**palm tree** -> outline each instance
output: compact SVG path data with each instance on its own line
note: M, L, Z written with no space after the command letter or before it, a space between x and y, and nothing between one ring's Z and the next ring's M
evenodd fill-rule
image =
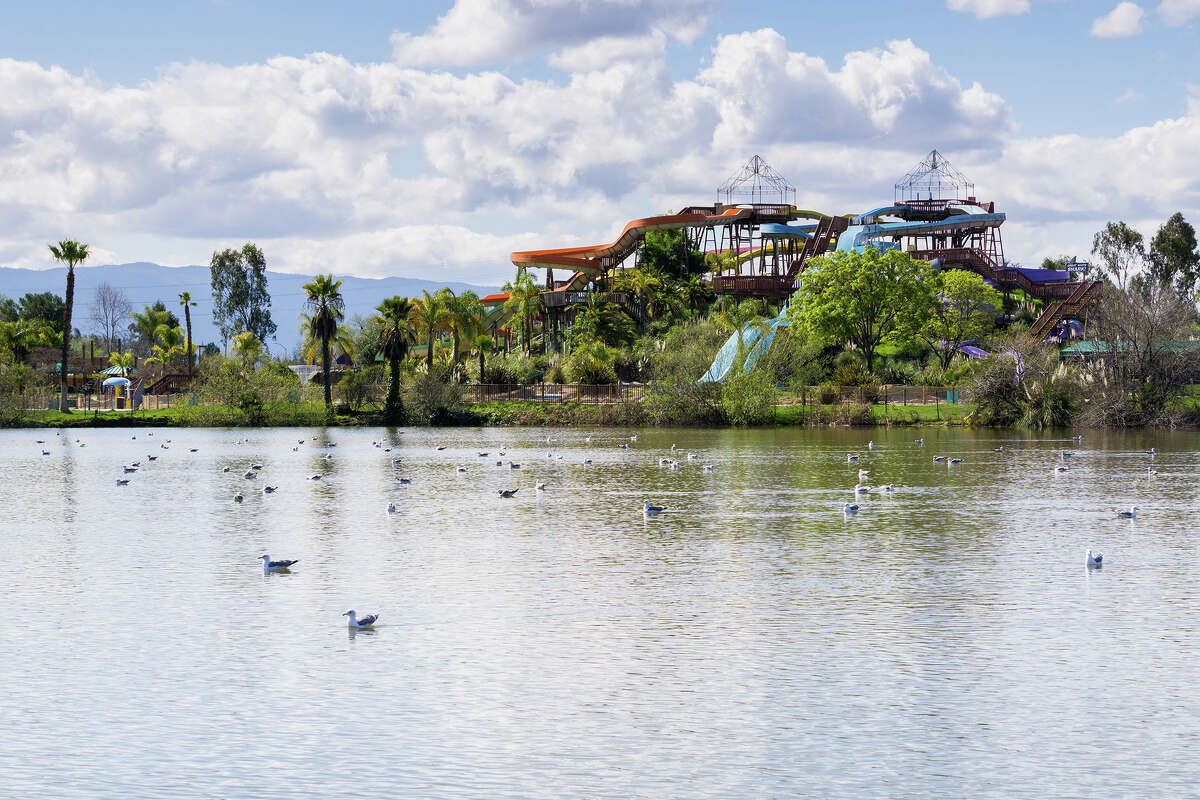
M329 344L331 360L335 364L338 358L345 356L353 359L356 350L354 332L348 325L338 324L334 333L329 340ZM322 341L314 336L311 329L312 315L303 313L299 316L301 321L300 332L305 338L302 343L302 356L306 363L311 365L317 361L321 353Z
M471 343L471 347L478 353L479 359L479 383L482 385L485 381L484 377L485 373L485 355L495 349L496 343L492 336L481 334L474 337Z
M67 382L68 368L68 351L70 339L74 294L75 266L86 260L89 255L88 245L72 240L64 240L55 245L48 246L55 260L67 265L67 276L63 328L64 333L61 351L60 394L59 411L68 412Z
M231 348L242 360L243 369L250 369L262 355L262 345L252 332L246 331L233 336Z
M164 324L159 326L156 332L158 343L152 346L152 354L147 359L147 363L157 363L166 366L176 357L184 352L183 343L185 339L185 333L182 327L171 328Z
M109 361L110 365L118 367L121 371L124 377L132 367L134 362L134 356L132 352L126 352L122 353L114 352L110 352Z
M316 275L314 280L303 287L307 295L307 306L313 313L309 324L310 334L321 342L321 347L325 405L328 409L332 404L330 348L329 343L337 332L338 324L344 316L344 302L340 292L342 281L336 280L330 275Z
M389 364L389 384L385 410L385 414L389 420L397 420L403 415L399 389L400 362L407 357L413 333L410 317L413 310L413 303L407 298L395 296L385 299L377 308L383 321L382 335L383 339L382 351Z
M159 328L168 325L171 318L170 312L156 309L150 306L145 306L143 312L132 312L131 317L142 341L148 347L153 346Z
M0 322L0 346L10 351L17 364L23 364L25 359L33 348L40 345L51 346L50 342L57 339L51 326L36 320L20 319L10 322Z
M532 319L541 308L540 290L526 270L522 266L518 271L516 278L503 286L503 291L507 292L509 296L504 305L506 309L512 310L514 316L518 317L522 323L523 345L524 350L527 356L531 351L532 327Z
M445 296L440 292L432 295L426 290L423 298L416 299L411 308L411 315L413 320L420 328L426 332L427 344L426 364L428 369L432 370L433 360L433 348L435 332L446 329L450 321L450 311L447 305Z
M190 292L186 291L179 293L179 304L183 307L185 312L186 332L186 348L188 371L189 377L193 375L194 354L194 350L192 342L192 325L190 317L190 308L199 305L191 299Z
M443 290L447 299L448 315L447 321L453 337L453 359L456 364L462 359L461 342L464 339L470 340L479 332L483 308L476 293L469 290L457 296L449 289Z

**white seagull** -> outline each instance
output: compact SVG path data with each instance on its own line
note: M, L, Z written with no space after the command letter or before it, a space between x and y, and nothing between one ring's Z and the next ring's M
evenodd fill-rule
M244 498L240 491L234 495L234 501L239 503L243 502Z
M394 502L390 502L387 506L387 513L396 513L397 507Z
M546 484L540 480L535 483L535 490L542 491L546 489Z
M706 472L713 472L714 470L714 465L710 464L706 464L708 465L703 465L702 469Z
M1059 464L1054 467L1054 471L1059 473L1069 471L1069 467L1064 464Z
M357 618L355 611L352 609L344 612L343 616L348 616L348 627L353 629L360 630L368 629L372 628L379 618L379 614L373 614L365 616L361 619Z
M270 561L269 555L265 554L260 557L263 562L264 570L269 572L284 571L288 570L291 566L298 562L298 560L290 560Z
M263 493L274 493L278 487L276 486L265 485L263 488Z
M1117 517L1119 518L1132 519L1137 517L1138 505L1132 505L1128 511L1121 511L1117 512Z
M847 454L847 462L853 462L859 460L860 456L852 454Z
M934 463L939 462L945 461L945 456L935 456L933 459Z
M924 446L924 440L923 438L919 438L914 440L914 443L920 446Z
M643 512L644 516L653 516L658 514L665 510L666 506L659 506L651 505L648 500L644 500L643 507Z
M873 450L874 446L873 440L867 443L867 447L869 450Z
M121 486L127 485L130 483L129 479L116 479L116 485Z
M860 508L859 504L845 503L842 509L844 514L852 514L857 512Z
M1088 549L1086 555L1086 565L1089 567L1102 567L1103 554L1099 553L1095 553L1090 549Z

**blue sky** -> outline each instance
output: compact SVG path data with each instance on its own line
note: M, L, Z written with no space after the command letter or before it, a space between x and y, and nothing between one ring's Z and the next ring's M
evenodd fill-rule
M460 0L456 3L385 3L366 0L349 9L325 3L9 4L0 34L0 176L0 209L10 224L0 230L0 264L44 266L44 241L64 230L89 239L105 260L203 264L211 250L251 239L264 243L273 268L497 282L510 270L504 258L513 247L570 245L605 237L628 219L700 200L751 155L758 152L798 185L801 204L842 212L870 206L930 147L938 147L1010 215L1005 241L1010 255L1028 263L1053 252L1084 252L1091 232L1112 217L1150 229L1174 210L1200 216L1200 151L1200 0L1131 3L1048 0L960 0L841 4L699 0L594 0L585 7L562 0Z

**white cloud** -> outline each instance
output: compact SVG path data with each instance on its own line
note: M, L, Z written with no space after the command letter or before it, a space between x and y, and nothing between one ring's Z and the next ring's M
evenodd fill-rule
M1116 97L1114 102L1121 104L1143 99L1144 95L1130 87L1117 97Z
M1200 18L1200 0L1162 0L1157 9L1158 13L1169 26L1181 26L1196 18Z
M1006 15L1014 15L1026 13L1030 10L1030 0L946 0L946 7L955 11L972 13L980 19Z
M392 37L394 56L398 63L417 66L475 65L519 62L551 50L576 47L595 40L643 39L655 33L688 43L702 32L709 19L720 7L720 0L591 0L581 3L576 0L456 0L452 8L424 34L395 33Z
M1145 12L1138 4L1126 1L1118 4L1108 14L1098 18L1093 23L1090 31L1092 36L1104 38L1116 38L1132 36L1141 32L1141 23Z

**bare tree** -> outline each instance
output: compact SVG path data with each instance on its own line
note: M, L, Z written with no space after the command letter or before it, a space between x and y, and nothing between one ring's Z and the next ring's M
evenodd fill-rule
M132 311L132 304L122 290L114 287L107 283L102 283L97 287L91 310L91 318L104 340L106 349L111 351L118 334L125 329L125 323Z

